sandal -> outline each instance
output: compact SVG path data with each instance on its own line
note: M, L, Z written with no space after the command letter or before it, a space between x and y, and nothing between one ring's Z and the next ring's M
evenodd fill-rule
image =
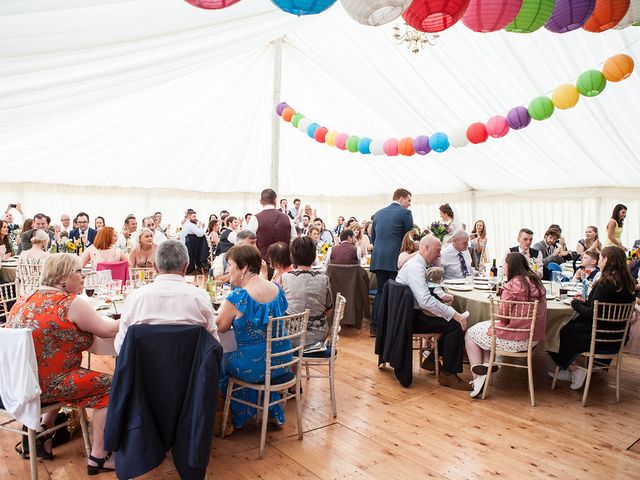
M53 438L56 432L54 431L40 437L36 439L36 454L37 458L41 458L44 460L51 460L55 458L52 450L47 451L44 446L44 443ZM17 443L14 450L24 459L29 459L30 455L27 437L25 435L22 441ZM45 430L50 428L43 424L40 426ZM28 429L24 426L22 430L26 431Z
M112 452L108 452L106 456L100 459L97 458L91 455L89 455L88 459L96 463L96 466L91 465L87 465L87 473L91 476L96 475L100 473L105 472L115 471L115 469L113 468L104 467L105 462L108 461L112 454Z

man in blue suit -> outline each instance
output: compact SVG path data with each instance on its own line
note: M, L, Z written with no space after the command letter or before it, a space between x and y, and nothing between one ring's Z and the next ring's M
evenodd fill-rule
M89 246L94 242L97 231L89 227L89 215L84 212L81 212L77 215L76 220L78 227L73 229L69 233L69 239L75 241L80 240L85 248Z
M377 284L377 293L372 316L371 329L371 336L376 336L378 320L378 311L384 285L389 279L395 279L398 271L397 263L403 237L414 225L412 214L408 208L411 203L411 194L408 190L400 188L393 193L393 202L388 206L374 213L371 240L374 246L371 261L370 270L376 274Z

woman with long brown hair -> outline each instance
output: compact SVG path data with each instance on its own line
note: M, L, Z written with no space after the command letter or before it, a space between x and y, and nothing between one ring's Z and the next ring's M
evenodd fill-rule
M560 367L559 380L571 381L571 388L577 390L582 387L586 378L586 370L577 368L574 363L579 354L589 350L591 337L593 318L593 305L595 301L610 303L632 303L635 299L635 283L626 262L626 256L623 250L617 246L610 246L603 249L598 263L601 273L600 279L594 284L588 299L578 296L570 304L577 314L560 332L560 345L558 353L549 352L552 359ZM618 346L611 342L610 347L612 351L617 350Z
M13 250L11 244L9 240L9 225L5 220L0 220L0 261L9 259L13 254Z
M487 243L486 224L483 220L477 220L474 224L470 237L470 247L472 259L472 265L477 268L484 263L488 263L488 257L486 247Z
M589 250L594 249L599 251L602 250L602 245L599 239L598 228L594 226L590 225L585 228L585 237L577 242L576 251L581 257L585 251Z
M507 280L503 287L501 300L508 301L528 302L539 301L535 322L534 343L544 340L547 314L546 293L545 289L537 275L530 269L528 261L521 253L514 252L508 254L505 260L504 270ZM470 395L474 398L480 394L485 382L491 344L491 336L488 330L490 326L490 321L484 321L476 324L467 330L465 337L465 344L470 363L472 367L473 381L473 390ZM525 332L515 332L496 329L496 349L504 351L515 352L527 351L528 347L529 334ZM501 317L495 324L503 327L529 329L530 325L524 324L522 320L508 321L507 305L503 305L499 313Z
M398 257L398 269L401 269L404 264L418 253L418 242L414 238L416 234L415 230L413 229L404 235L401 245L400 253Z
M606 227L606 231L607 235L605 241L604 246L618 246L626 251L628 249L621 244L621 237L623 229L624 220L627 215L627 207L622 204L617 204L614 208L610 219Z

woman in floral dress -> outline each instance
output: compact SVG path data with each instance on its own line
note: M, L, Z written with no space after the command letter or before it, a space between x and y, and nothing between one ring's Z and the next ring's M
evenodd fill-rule
M61 402L94 409L92 450L89 458L88 473L92 474L113 468L113 460L104 449L103 435L112 376L103 373L81 368L82 352L90 348L96 335L102 337L113 337L118 333L119 322L99 316L90 304L77 296L83 289L84 278L78 257L70 254L57 254L49 257L44 263L42 277L42 286L33 293L18 300L9 314L7 328L31 328L36 354L42 403ZM57 411L43 415L43 424L47 427L53 427Z

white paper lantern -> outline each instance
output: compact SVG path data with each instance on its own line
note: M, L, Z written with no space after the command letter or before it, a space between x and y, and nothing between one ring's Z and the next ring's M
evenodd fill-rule
M461 148L466 146L469 142L466 132L466 128L457 128L449 133L449 141L451 146L455 148Z
M301 118L298 124L298 130L299 130L306 133L309 126L312 122L312 121L307 118Z
M369 148L372 155L377 155L375 156L383 155L384 153L384 140L382 139L373 139L370 144Z
M343 7L352 18L358 23L369 26L378 26L386 24L398 18L411 4L412 0L341 0Z
M626 14L614 29L622 29L627 27L640 20L640 0L631 0L629 7Z

